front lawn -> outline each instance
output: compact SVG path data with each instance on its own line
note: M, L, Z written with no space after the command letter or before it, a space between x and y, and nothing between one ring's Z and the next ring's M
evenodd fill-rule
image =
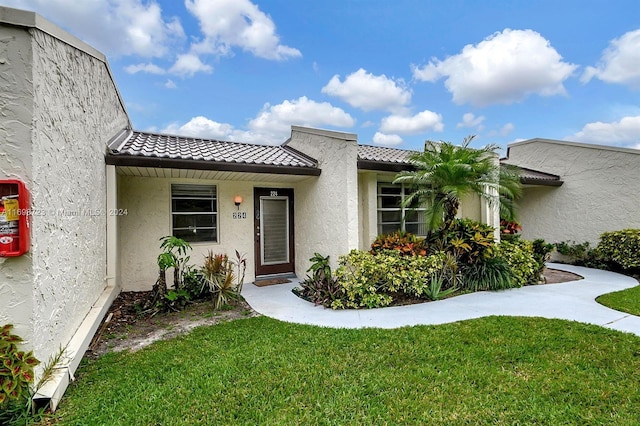
M640 285L628 289L599 296L596 300L600 304L619 311L628 313L633 315L640 316Z
M239 424L620 424L638 424L640 408L640 337L573 322L532 318L492 317L438 326L421 326L390 330L342 330L284 323L261 316L197 329L189 335L157 343L136 353L108 354L96 360L86 361L77 373L77 382L72 385L56 413L60 425Z

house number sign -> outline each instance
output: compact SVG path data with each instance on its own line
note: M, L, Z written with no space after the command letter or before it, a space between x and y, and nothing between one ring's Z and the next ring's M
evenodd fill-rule
M233 212L232 217L235 220L239 220L246 219L247 217L247 213L243 211L236 211L238 212Z

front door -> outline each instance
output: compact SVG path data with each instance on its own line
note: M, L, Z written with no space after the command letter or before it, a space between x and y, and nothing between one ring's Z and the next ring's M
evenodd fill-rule
M287 188L254 188L254 194L255 218L254 222L255 232L256 276L295 272L293 232L294 228L293 219L293 189Z

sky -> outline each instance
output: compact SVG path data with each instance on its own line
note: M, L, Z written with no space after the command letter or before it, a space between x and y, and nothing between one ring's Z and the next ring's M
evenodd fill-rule
M358 134L358 143L421 150L425 140L460 142L467 135L477 135L472 147L494 143L504 148L508 143L539 137L640 149L640 2L636 0L506 0L107 0L0 0L0 5L33 10L104 53L133 124L136 130L254 143L280 144L289 137L291 124Z

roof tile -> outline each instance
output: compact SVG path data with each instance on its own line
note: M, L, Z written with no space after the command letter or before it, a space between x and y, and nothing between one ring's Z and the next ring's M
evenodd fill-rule
M309 158L301 155L290 149L283 146L259 145L199 138L185 137L135 131L118 147L112 147L112 154L116 156L137 156L189 160L200 160L204 161L277 166L317 168L316 162Z

